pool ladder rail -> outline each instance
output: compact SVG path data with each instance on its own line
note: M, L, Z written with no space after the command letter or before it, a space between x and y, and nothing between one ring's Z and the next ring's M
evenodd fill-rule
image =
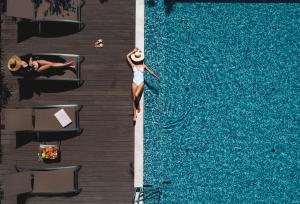
M141 204L144 202L142 201L151 200L156 200L158 204L160 201L162 191L160 187L154 187L151 185L145 185L142 187L135 187L134 189L134 193L133 200L132 204Z

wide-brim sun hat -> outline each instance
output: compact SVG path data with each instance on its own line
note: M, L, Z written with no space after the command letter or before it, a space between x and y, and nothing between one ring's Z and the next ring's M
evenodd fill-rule
M143 61L144 59L144 54L140 51L136 51L135 53L131 54L131 57L132 61L137 62Z
M18 71L22 66L22 60L17 56L12 56L8 61L8 69L11 71Z

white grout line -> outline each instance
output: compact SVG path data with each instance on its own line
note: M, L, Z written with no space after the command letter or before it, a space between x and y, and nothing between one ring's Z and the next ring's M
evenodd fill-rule
M140 105L141 111L138 115L135 126L135 140L134 161L134 187L143 187L143 176L144 168L143 164L144 164L143 158L144 154L144 148L143 150L144 140L144 95L142 95L142 97L140 101ZM144 51L144 0L136 0L136 15L135 36L135 46L139 48L140 50Z

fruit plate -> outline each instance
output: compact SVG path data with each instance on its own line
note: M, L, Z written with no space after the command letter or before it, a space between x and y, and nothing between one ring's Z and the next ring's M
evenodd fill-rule
M39 147L39 149L38 156L40 160L49 160L47 159L53 160L57 159L59 151L59 149L57 145L45 145L41 144Z

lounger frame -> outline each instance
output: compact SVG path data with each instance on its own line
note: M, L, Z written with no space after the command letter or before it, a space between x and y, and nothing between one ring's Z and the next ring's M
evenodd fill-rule
M76 77L75 79L71 78L63 78L47 77L39 76L30 78L29 79L33 80L48 81L66 81L79 83L77 84L80 85L82 80L81 79L81 64L84 58L84 57L81 56L76 54L71 54L53 53L32 53L32 56L51 56L68 57L72 57L76 58L76 66L77 64L76 71ZM11 74L13 76L20 79L27 79L29 78L28 77L16 75Z
M85 3L85 1L83 0L76 0L78 1L77 14L77 20L63 19L51 20L53 19L37 20L32 20L31 18L31 21L39 23L38 24L38 30L40 34L42 31L42 27L41 29L42 25L40 25L44 22L61 22L70 23L74 23L78 24L78 30L81 30L82 26L81 17L81 8Z
M20 20L25 19L32 21L30 22L37 22L38 24L38 30L40 34L41 32L41 24L44 22L59 22L74 23L78 24L78 28L80 31L82 23L81 20L81 9L85 3L85 1L83 0L77 0L77 16L76 20L66 19L37 19L27 18L21 17L23 18L18 17L16 18Z
M27 171L52 171L64 169L74 169L74 189L70 191L62 192L45 192L39 193L31 192L27 193L28 195L35 196L56 196L72 194L77 194L81 192L81 189L79 188L78 181L78 172L82 166L80 165L76 165L78 166L57 167L47 168L28 168L16 166L15 167L18 172Z
M40 109L55 108L74 107L76 108L75 116L76 122L76 127L71 129L61 129L53 130L55 129L43 130L19 130L15 132L20 133L35 133L39 134L42 133L46 133L65 132L77 132L77 133L81 132L82 128L81 130L80 125L79 112L83 106L82 105L74 104L68 104L64 105L24 105L14 107L17 109L22 109L26 108L31 109Z

